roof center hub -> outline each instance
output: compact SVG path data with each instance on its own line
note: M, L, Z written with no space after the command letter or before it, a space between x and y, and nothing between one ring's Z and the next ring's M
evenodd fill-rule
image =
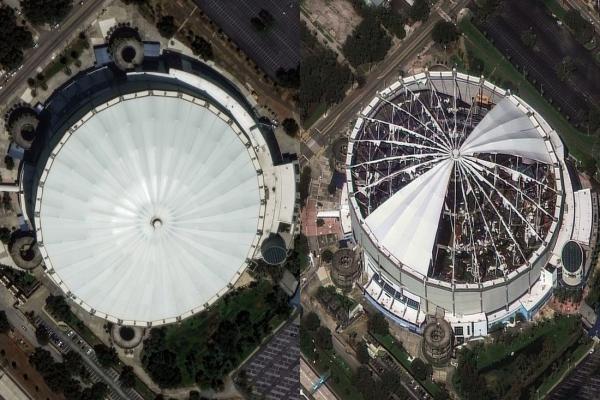
M154 230L157 230L163 227L163 223L161 219L157 217L153 217L151 220L151 224Z
M452 149L451 154L452 159L456 160L460 158L460 153L459 149Z

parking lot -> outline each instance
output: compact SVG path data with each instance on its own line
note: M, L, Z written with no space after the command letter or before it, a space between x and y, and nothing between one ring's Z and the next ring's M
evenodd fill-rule
M600 392L600 374L598 374L600 367L600 351L597 351L590 355L573 370L570 374L547 398L551 400L597 400Z
M600 68L595 62L591 53L584 48L571 34L567 28L550 15L542 2L522 2L515 0L507 0L499 13L488 20L483 27L493 41L494 45L520 69L524 68L530 77L536 80L535 86L544 93L544 97L550 97L556 106L561 108L573 121L580 122L586 117L591 102L600 105ZM570 57L577 67L567 81L561 81L555 69L566 57ZM536 34L534 49L526 47L521 38L521 34L530 29Z
M118 384L119 373L112 368L102 368L99 364L92 347L74 331L70 330L65 333L51 328L48 323L38 316L35 321L36 326L43 326L48 333L50 341L61 353L65 354L71 351L77 351L83 357L85 357L97 367L92 369L88 364L88 369L92 382L106 382L98 371L100 369L111 380ZM138 400L144 400L136 391L131 388L125 388L121 387L121 389L126 395L125 399ZM109 386L108 398L111 400L121 400L125 398L117 393Z
M299 365L300 350L299 345L299 327L298 322L290 322L284 327L242 367L247 372L248 380L252 387L257 398L268 400L286 399L290 400L299 399L300 386L298 378L300 372Z
M270 76L275 79L278 69L288 70L298 67L300 60L300 51L299 7L297 1L254 0L223 1L219 0L195 0L196 4L259 66ZM251 18L258 16L261 10L268 10L274 19L274 25L261 33L251 24Z

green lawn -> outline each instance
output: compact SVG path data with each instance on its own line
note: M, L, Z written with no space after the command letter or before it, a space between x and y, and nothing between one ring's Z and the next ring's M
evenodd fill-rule
M316 107L315 107L311 114L302 122L303 127L306 129L310 128L313 124L315 124L320 117L326 112L328 107L325 103L321 103Z
M543 0L544 5L549 9L552 14L556 15L559 19L564 21L564 17L566 13L566 10L559 4L557 0Z
M541 96L536 88L504 57L470 21L463 19L459 25L460 29L464 33L467 50L472 52L477 57L485 62L484 76L500 85L508 81L517 89L518 95L539 112L559 134L566 144L571 154L580 160L590 157L595 139L593 136L589 136L573 127L548 101Z
M483 370L507 358L513 353L517 353L542 336L552 338L555 344L559 345L567 341L572 332L573 326L579 324L576 318L563 317L541 323L533 327L530 335L522 334L515 338L511 339L509 344L497 342L486 346L485 349L478 353L478 361L477 366L479 370Z
M399 362L400 362L409 373L411 372L411 361L409 361L409 355L397 342L391 335L386 335L372 334L379 343ZM429 378L425 380L418 380L423 387L435 398L435 396L442 392L441 388ZM418 379L414 375L413 378Z

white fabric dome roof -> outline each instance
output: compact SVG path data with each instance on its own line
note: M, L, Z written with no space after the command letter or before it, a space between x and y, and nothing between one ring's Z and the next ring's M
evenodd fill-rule
M251 159L252 148L247 148L230 125L218 116L214 107L207 108L178 97L153 95L123 101L113 100L108 107L94 115L70 135L54 159L43 183L43 191L37 205L43 250L47 256L46 263L55 281L74 295L89 308L117 319L139 323L170 319L198 310L224 292L228 284L235 281L253 252L257 233L261 201L256 168Z

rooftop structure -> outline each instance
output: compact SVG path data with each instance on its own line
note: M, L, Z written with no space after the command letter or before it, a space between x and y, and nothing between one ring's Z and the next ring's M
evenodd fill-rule
M231 84L214 72L199 73L186 58L183 70L171 67L173 60L170 56L159 60L159 69L126 73L107 67L98 67L81 74L58 90L48 101L40 113L40 139L26 155L22 171L23 203L27 209L48 276L73 300L91 313L122 325L158 325L178 321L204 309L224 294L236 283L251 259L259 257L261 244L268 236L294 224L295 194L294 168L289 182L276 145L260 129L253 111ZM271 189L281 195L269 195Z

